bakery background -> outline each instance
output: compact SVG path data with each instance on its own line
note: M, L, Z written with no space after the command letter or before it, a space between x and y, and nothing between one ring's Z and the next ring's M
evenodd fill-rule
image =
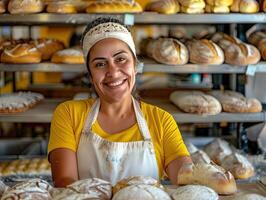
M137 82L137 95L145 100L156 104L169 111L175 118L186 141L190 141L201 149L218 138L226 140L234 150L241 153L253 163L256 171L255 175L241 182L254 182L266 174L265 148L265 137L264 124L266 117L263 110L266 100L263 88L266 56L265 44L266 36L265 20L266 0L260 2L249 0L247 6L238 1L228 1L223 5L215 6L219 1L174 1L167 0L166 3L156 5L156 1L126 1L120 0L128 5L128 10L111 9L114 15L133 25L132 30L140 60L144 64L139 66L139 72ZM12 10L12 2L16 9L16 1L0 1L2 15L0 13L1 33L0 52L2 53L0 63L0 82L1 104L26 97L26 102L23 107L1 108L0 119L0 174L12 183L15 175L41 175L45 179L51 180L49 176L49 165L45 157L47 141L49 134L49 123L53 110L58 103L64 100L86 98L95 96L86 75L85 69L82 64L81 55L77 48L82 31L86 22L94 17L100 16L102 11L92 10L94 1L39 1L38 11L27 11L19 9ZM53 39L53 43L57 43L57 52L50 53L50 58L44 58L39 53L33 63L28 62L20 63L4 56L16 51L12 47L22 47L40 51L50 40L37 40L41 38ZM204 107L193 112L187 107L192 106L195 102ZM214 89L222 91L231 90L239 93L221 92L215 95L211 93ZM211 98L210 102L215 103L215 113L211 108L205 98ZM240 109L233 111L230 106L237 107L236 103L240 103ZM42 12L39 14L30 14L25 12ZM82 18L78 15L86 13L86 17ZM260 101L248 99L244 98L256 98ZM64 9L56 10L57 5ZM186 91L181 97L177 94ZM122 13L139 13L137 14L124 14ZM203 12L212 14L207 16ZM72 55L74 59L67 59ZM27 93L18 93L20 90ZM47 19L40 18L45 15ZM230 35L242 40L237 40Z

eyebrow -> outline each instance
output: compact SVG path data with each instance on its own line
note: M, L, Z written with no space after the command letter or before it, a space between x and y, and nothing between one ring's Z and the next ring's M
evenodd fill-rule
M114 57L120 54L127 53L126 51L122 50L118 52L113 55L112 57ZM106 58L104 57L97 57L92 60L90 61L93 62L96 60L106 60Z

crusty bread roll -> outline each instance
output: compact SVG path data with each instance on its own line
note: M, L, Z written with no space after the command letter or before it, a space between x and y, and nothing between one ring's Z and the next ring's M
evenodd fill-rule
M229 13L230 11L229 7L227 6L214 6L207 4L205 8L205 12L210 13Z
M252 33L248 36L248 42L256 46L257 46L262 39L266 38L266 32L262 31L256 31Z
M101 200L103 199L96 197L98 196L94 196L94 194L82 193L77 193L74 191L67 189L63 189L60 193L56 193L58 194L52 196L52 200Z
M49 60L54 53L60 50L64 49L64 44L61 42L57 40L53 39L36 39L38 40L34 40L33 43L42 54L42 60Z
M8 10L11 14L28 13L37 13L42 12L44 8L44 4L43 0L10 0L8 4Z
M181 186L176 189L171 195L171 196L173 199L174 200L218 200L219 198L218 194L212 189L208 187L200 185L187 185L185 186Z
M236 179L246 179L252 177L254 174L254 169L252 165L248 160L247 158L240 154L235 152L227 156L222 160L221 165L224 169L231 172Z
M145 9L147 11L152 11L164 14L174 14L180 11L180 7L178 1L179 0L158 0L154 1L150 1L146 6Z
M60 13L64 14L69 13L77 13L77 9L75 5L75 4L72 3L68 1L51 1L53 2L49 2L46 8L46 11L49 13Z
M40 63L41 59L41 52L32 44L22 43L24 44L19 44L6 47L1 55L1 62L6 63Z
M114 195L112 199L113 200L134 200L138 199L145 200L171 200L170 196L163 190L154 186L148 185L132 185L122 189L116 193Z
M156 40L152 50L152 56L157 62L170 65L182 65L187 63L189 58L188 51L185 45L177 40L172 38L161 38L157 40Z
M135 13L142 12L143 10L139 3L134 1L128 1L124 0L120 1L111 0L105 0L101 1L91 1L86 9L87 14L88 13Z
M181 5L183 7L191 9L197 9L199 10L204 9L205 5L205 1L201 0L179 0L179 2Z
M189 60L191 63L202 64L222 64L224 61L224 54L221 48L213 42L210 40L204 39L198 40L194 39L192 40L188 40L186 43L186 45L189 51Z
M204 147L204 150L210 158L210 159L216 163L216 164L221 165L222 160L228 155L229 155L233 152L232 151L231 147L230 147L228 142L219 138L216 139L208 144Z
M52 55L51 62L56 63L76 64L82 64L84 63L84 59L83 54L81 49L77 48L67 48L69 49L65 49L58 51Z
M11 190L18 190L31 191L33 189L37 189L44 192L48 192L53 188L47 181L37 178L33 178L35 179L31 179L24 181L20 182L11 187Z
M100 199L111 199L112 195L112 187L111 183L101 179L97 178L90 178L88 179L80 180L73 183L67 186L67 188L77 192L80 193L84 193L91 194L99 198Z
M170 29L169 33L170 37L176 38L177 39L186 38L188 34L186 29L185 26L181 25L174 25L176 26L171 26Z
M190 113L200 114L205 115L213 115L217 114L221 112L221 106L218 100L217 100L213 97L209 95L204 94L203 92L197 91L176 91L170 94L170 101L172 102L179 107L182 111Z
M259 10L259 3L255 0L234 0L233 3L230 8L231 12L250 13L257 13Z
M18 200L26 200L30 199L41 200L50 200L52 199L49 193L50 192L45 192L41 190L32 188L31 189L26 191L22 189L9 190L4 193L1 199L2 200L9 200L13 199Z
M231 173L216 165L210 164L187 164L182 166L178 173L178 184L181 185L195 184L202 185L209 187L216 191L219 194L226 194L226 195L235 193L237 190L235 179Z
M0 13L4 13L6 10L5 6L4 1L0 1Z
M250 194L241 194L234 197L233 198L232 200L266 200L266 198L258 194L252 193L248 193Z
M153 58L153 52L156 39L150 38L146 38L142 40L140 46L140 48L141 54L146 56L150 58Z
M230 113L238 112L242 112L240 113L247 112L261 112L262 110L262 106L260 102L257 99L253 98L248 99L246 98L240 93L233 91L224 91L214 90L209 92L208 93L208 94L213 96L219 100L222 105L223 110L226 112L232 112Z
M113 186L113 194L117 193L117 192L126 187L133 185L149 185L157 187L163 189L163 187L158 180L155 179L151 177L137 176L132 176L125 178L116 183L117 184Z
M266 60L266 38L265 38L261 40L260 40L258 44L258 46L257 46L260 51L262 59L265 60Z
M191 154L191 158L194 164L200 164L202 163L209 164L211 163L211 159L210 158L204 151L200 150L197 151Z

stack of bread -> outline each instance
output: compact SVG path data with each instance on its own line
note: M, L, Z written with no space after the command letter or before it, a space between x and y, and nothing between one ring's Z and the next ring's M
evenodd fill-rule
M148 3L145 8L145 11L150 11L157 12L163 14L174 14L179 12L180 10L180 6L178 0L153 0Z
M179 0L179 2L181 6L181 12L191 14L200 13L204 13L205 3L205 1L203 0Z
M231 5L230 10L232 12L249 13L255 13L259 12L260 8L258 1L254 0L233 0L233 4Z
M214 140L205 146L204 146L202 150L192 151L191 152L191 147L194 144L190 144L188 150L190 152L192 160L195 165L202 164L209 164L214 163L219 166L228 171L233 175L235 179L247 179L253 176L254 174L254 168L252 164L250 163L246 157L235 151L235 149L231 147L227 141L218 138ZM193 147L193 149L195 148L197 147Z
M143 54L155 60L160 63L171 65L182 65L187 63L189 58L188 50L187 49L185 45L176 39L170 38L161 38L157 39L147 39L143 42L141 50Z
M223 50L224 52L225 58L225 62L229 64L236 65L243 65L256 64L260 59L260 53L258 49L255 46L245 43L234 37L221 32L216 32L211 38L211 40L218 44Z
M249 35L248 38L249 43L250 43L256 46L259 50L261 54L262 58L262 59L266 60L266 30L258 30L260 31L256 31ZM265 2L265 6L266 8L266 4Z
M205 11L208 13L229 13L230 11L230 7L233 3L234 0L206 0L206 4Z

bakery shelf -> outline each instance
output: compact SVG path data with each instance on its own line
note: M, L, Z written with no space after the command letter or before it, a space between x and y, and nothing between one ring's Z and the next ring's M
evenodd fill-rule
M265 112L255 113L227 113L223 112L219 114L215 115L205 116L194 114L185 113L181 111L173 104L167 99L145 99L144 101L152 104L162 108L172 114L175 120L179 123L202 123L223 122L264 122L265 120Z
M263 62L258 62L260 63L253 65L256 66L256 73L266 73L266 61L261 61Z
M56 107L59 103L63 101L62 99L45 99L45 100L39 103L32 108L26 111L26 112L19 113L5 114L1 114L0 112L0 121L3 122L18 122L41 123L48 123L51 121L53 113Z
M147 72L154 72L175 73L220 73L226 74L239 73L245 73L247 67L245 66L236 66L227 64L215 65L194 64L178 65L167 65L158 63L150 59L146 59L141 60L144 64L143 69L140 71ZM263 71L266 71L266 62L260 64L260 68L263 68L264 65L265 70Z
M89 14L85 13L77 14L60 14L44 13L40 13L38 14L0 14L0 24L11 25L33 25L54 24L69 24L71 25L86 24L95 19L99 17L109 17L111 16L120 20L126 24L129 25L133 25L134 23L134 15L130 14Z
M46 63L28 64L5 64L1 63L0 66L0 71L7 71L12 72L23 71L27 71L34 72L32 71L45 72L86 72L86 66L82 64L64 64Z
M136 14L135 17L134 24L215 24L236 23L266 23L266 13L246 14L237 13L221 14L181 14L181 13L171 15L163 14L159 14L151 12L145 12L140 14Z

